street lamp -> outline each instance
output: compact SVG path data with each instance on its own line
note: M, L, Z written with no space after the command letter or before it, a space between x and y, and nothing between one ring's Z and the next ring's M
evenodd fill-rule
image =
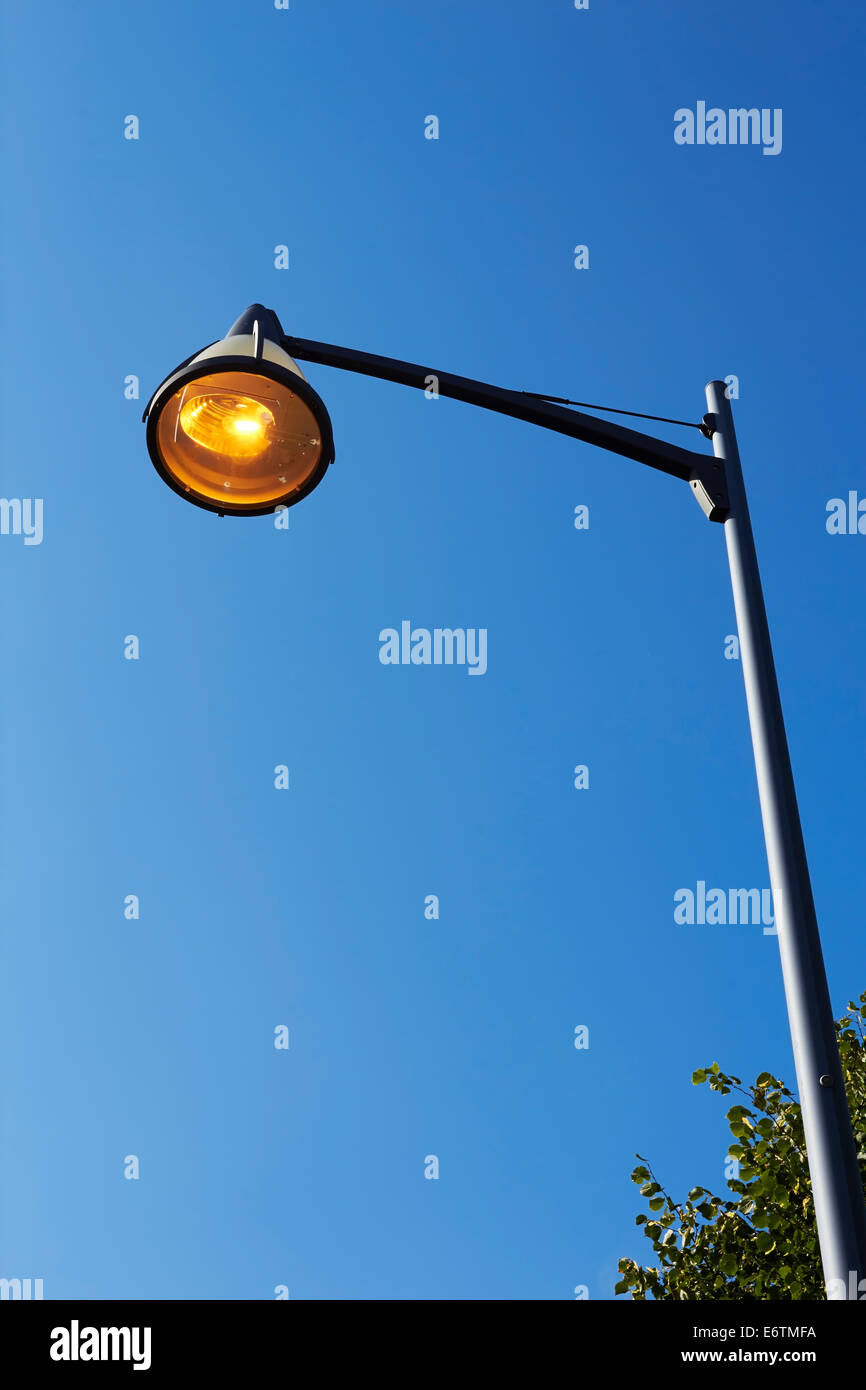
M186 360L159 386L144 411L149 452L159 474L180 496L220 515L260 515L300 501L319 484L334 456L331 424L323 402L303 376L294 359L336 367L422 389L434 380L439 394L519 418L638 461L688 482L708 519L724 525L780 954L827 1297L857 1300L859 1282L866 1277L866 1206L846 1098L761 584L730 404L723 381L709 382L701 431L713 441L714 458L568 408L568 403L431 370L415 364L286 335L275 313L255 303L237 320L225 337Z
M273 315L246 323L247 314L220 340L187 359L160 386L146 409L148 452L164 480L179 494L200 507L225 515L260 515L301 500L318 484L334 457L330 419L323 403L281 344L283 333Z

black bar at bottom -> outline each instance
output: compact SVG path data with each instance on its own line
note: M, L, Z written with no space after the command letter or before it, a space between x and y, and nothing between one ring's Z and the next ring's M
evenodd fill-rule
M5 1302L0 1310L4 1365L15 1367L15 1384L61 1383L71 1375L100 1379L100 1370L144 1384L187 1375L192 1386L262 1383L256 1372L278 1375L289 1385L305 1385L332 1368L363 1379L392 1371L411 1383L421 1371L424 1381L437 1371L451 1379L455 1367L483 1366L486 1380L500 1364L513 1375L520 1354L535 1383L549 1380L542 1369L561 1356L564 1366L649 1376L676 1366L695 1371L712 1364L730 1370L761 1365L784 1371L793 1364L819 1373L824 1384L829 1373L858 1365L862 1349L863 1312L826 1303L577 1301L525 1302L325 1302L297 1299L285 1301L81 1301Z

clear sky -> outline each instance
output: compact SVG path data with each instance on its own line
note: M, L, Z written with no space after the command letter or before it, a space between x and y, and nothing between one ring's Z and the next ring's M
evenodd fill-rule
M3 656L0 1276L43 1278L45 1297L271 1299L282 1284L294 1299L530 1299L611 1298L618 1257L652 1253L632 1222L641 1202L628 1177L639 1150L671 1189L724 1186L725 1102L690 1084L692 1069L714 1061L746 1078L768 1068L794 1083L776 940L758 925L682 925L673 919L678 889L768 887L740 664L724 655L735 627L722 528L707 522L684 483L525 424L384 382L308 367L333 419L337 463L290 520L220 518L181 503L151 468L139 416L166 373L258 300L277 309L287 332L417 361L498 384L698 421L707 379L736 376L738 426L835 1010L864 988L864 535L828 535L829 499L866 496L862 435L862 19L853 6L735 0L726 5L494 0L383 3L156 0L7 6L2 61L4 176L2 495L44 501L41 543L0 534ZM487 630L487 668L382 665L378 634L402 623ZM781 110L781 147L675 143L676 111ZM646 425L689 447L710 448L694 430Z

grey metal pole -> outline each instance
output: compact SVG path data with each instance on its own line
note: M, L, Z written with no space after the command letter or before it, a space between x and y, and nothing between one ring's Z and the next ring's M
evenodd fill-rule
M866 1282L858 1293L859 1281L866 1279L866 1205L846 1098L776 675L762 588L730 404L724 382L714 381L705 387L716 457L724 460L731 511L724 523L748 709L780 954L827 1297L850 1299L866 1296Z

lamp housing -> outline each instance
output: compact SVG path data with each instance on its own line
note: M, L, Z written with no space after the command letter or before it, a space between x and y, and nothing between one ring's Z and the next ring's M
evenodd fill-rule
M157 388L144 410L148 452L158 473L175 492L201 508L223 515L263 515L298 503L316 487L334 459L333 433L326 406L282 344L284 333L275 314L259 305L252 305L224 337L185 360Z

